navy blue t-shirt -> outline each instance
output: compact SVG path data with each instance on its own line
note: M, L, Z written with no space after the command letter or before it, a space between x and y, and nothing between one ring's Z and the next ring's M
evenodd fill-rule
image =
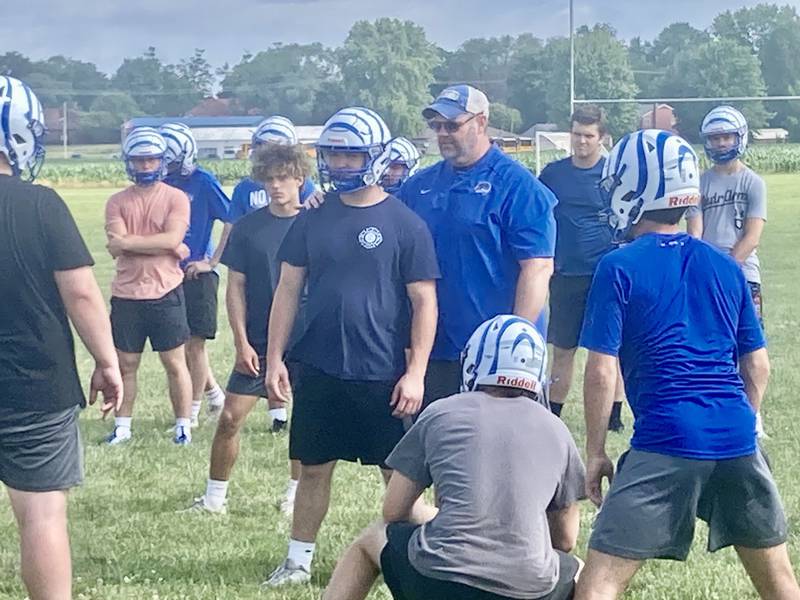
M588 299L580 345L592 351L619 357L628 400L635 417L632 447L639 450L693 459L719 460L751 455L756 449L755 414L747 398L737 366L739 357L765 347L765 340L755 312L750 292L740 266L706 242L681 234L647 234L602 258L595 273Z
M234 188L231 200L230 215L230 222L236 222L242 217L268 205L270 200L267 192L262 184L246 176ZM316 189L314 182L308 177L304 183L300 191L300 200L302 204Z
M202 260L213 255L214 247L211 237L214 219L224 222L230 222L229 214L230 202L214 175L207 171L198 167L188 176L175 175L166 177L165 183L184 191L189 198L191 206L190 211L190 223L184 241L190 251L189 257L181 263L184 267L190 262Z
M612 249L612 232L607 223L601 216L606 207L599 189L599 185L606 159L602 158L591 168L579 168L574 165L570 157L548 164L542 171L539 178L555 195L558 200L554 213L557 229L555 252L555 272L565 276L591 276L600 258Z
M302 212L289 231L279 252L279 260L307 269L306 331L290 353L290 357L340 379L374 381L395 380L405 369L405 350L410 342L410 315L406 284L439 278L439 270L431 236L424 222L393 195L370 207L353 207L344 204L337 194L328 194L321 208Z
M399 197L426 222L432 233L443 277L438 283L439 321L432 359L457 361L466 343L479 324L496 315L512 313L520 269L519 260L553 256L555 243L554 195L521 164L505 154L495 145L471 168L456 169L446 161L441 161L410 178L400 190ZM545 315L536 322L539 331L545 332Z

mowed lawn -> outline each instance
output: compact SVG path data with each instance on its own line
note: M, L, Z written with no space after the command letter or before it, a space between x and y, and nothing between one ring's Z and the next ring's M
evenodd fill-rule
M113 424L100 421L96 408L89 408L82 417L86 464L86 484L70 496L70 525L74 557L75 597L85 599L243 599L248 598L317 599L334 568L337 557L360 529L379 515L383 488L377 470L342 464L336 472L331 509L319 536L312 586L261 592L258 585L284 557L290 524L276 509L287 479L287 436L269 434L265 404L261 402L244 429L240 459L235 468L229 492L229 513L225 516L175 514L204 491L213 425L201 424L189 448L177 448L171 442L172 417L163 372L155 355L146 353L140 373L139 396L133 423L134 441L123 447L107 448L100 443ZM798 518L800 514L800 484L795 476L800 438L798 396L800 355L797 344L800 282L797 190L800 185L800 175L768 176L770 217L760 254L764 268L765 312L774 372L763 412L770 439L766 442L791 525L790 550L799 565ZM756 597L731 548L710 556L705 552L706 530L698 525L695 546L688 563L653 562L641 571L626 598L641 600L682 599L740 599ZM104 250L103 209L109 189L63 189L64 195L96 260L96 276L107 295L114 265ZM0 599L26 597L18 577L18 549L16 532L7 499L0 498ZM224 313L224 282L220 290L220 332L209 346L214 373L224 387L233 362L233 343ZM584 444L580 377L563 412L581 448ZM583 508L579 555L583 555L595 510L587 502ZM626 434L610 436L610 450L615 458L625 447L632 423L628 412ZM78 361L83 380L87 382L93 362L78 342ZM390 598L380 585L369 598Z

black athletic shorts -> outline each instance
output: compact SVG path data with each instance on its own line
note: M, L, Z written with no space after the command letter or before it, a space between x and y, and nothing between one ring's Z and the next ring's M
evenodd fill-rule
M265 384L266 370L266 359L262 356L259 357L259 372L257 376L241 373L234 368L231 373L226 387L226 391L233 394L248 396L254 396L263 398L267 398L267 392ZM296 393L299 386L299 364L292 362L288 362L286 366L289 372L290 380L293 389L293 393Z
M431 360L428 365L425 378L425 389L423 403L423 409L435 401L439 399L451 396L460 392L461 380L461 361Z
M387 543L382 551L380 559L384 580L395 600L512 600L511 598L484 591L464 584L428 577L418 572L408 560L408 547L410 538L418 525L405 522L389 523L386 529ZM548 595L529 600L571 600L574 593L575 579L580 565L575 557L557 550L560 566L559 579L555 587Z
M213 272L203 273L194 279L185 278L183 284L186 303L186 315L191 336L206 339L214 339L217 331L219 274Z
M363 464L385 466L385 460L404 434L403 421L392 416L391 395L396 381L349 381L330 376L306 364L301 364L297 383L293 382L293 402L290 435L290 458L300 460L301 464L313 465L322 464L335 460L359 461Z
M708 551L713 552L731 545L752 548L769 548L785 542L787 537L787 525L779 494L771 474L766 457L761 450L749 456L724 460L695 460L630 449L620 457L613 482L597 516L589 544L592 549L618 557L636 560L658 558L685 560L690 550L697 517L709 525Z
M115 347L122 352L135 353L142 353L147 339L149 338L152 349L158 352L168 351L183 345L188 339L190 335L186 317L185 301L182 286L179 286L161 298L153 300L136 300L112 297L111 302L111 323Z
M28 411L8 408L0 408L0 480L9 487L20 491L43 492L66 490L83 483L83 451L78 424L79 406L74 406L57 412Z
M566 276L554 274L550 281L550 292L549 301L550 315L547 336L547 341L557 347L563 349L572 349L577 347L583 322L587 299L592 280L592 276Z

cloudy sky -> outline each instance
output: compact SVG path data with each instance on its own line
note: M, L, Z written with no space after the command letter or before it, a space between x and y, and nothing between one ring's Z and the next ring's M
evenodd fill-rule
M245 51L257 52L276 42L319 42L331 46L340 45L354 21L388 16L414 20L425 28L428 38L446 49L454 49L465 39L531 32L541 38L568 34L568 0L382 0L146 0L65 2L61 0L30 0L16 4L13 11L5 11L0 22L0 53L13 50L37 59L58 54L93 62L106 72L113 72L124 57L140 55L148 46L155 46L160 57L169 63L190 56L195 48L204 48L208 59L216 66L226 61L235 64ZM723 10L755 5L759 0L574 0L576 25L606 22L614 26L623 38L638 36L651 40L667 23L686 20L699 28L707 27L715 15ZM800 8L800 0L776 0L781 4L790 4Z

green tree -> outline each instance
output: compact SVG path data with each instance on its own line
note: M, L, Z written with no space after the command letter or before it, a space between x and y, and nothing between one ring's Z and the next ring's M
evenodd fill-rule
M466 83L483 90L491 100L504 103L508 102L509 92L509 79L518 41L511 35L494 38L476 38L465 41L456 51L446 54L443 62L434 72L439 89L432 90L437 93L447 85L458 83Z
M711 29L716 36L732 40L749 48L753 54L757 54L761 48L762 42L768 38L771 32L784 23L797 20L798 16L796 9L789 5L779 6L775 4L758 4L752 7L739 9L735 11L726 11L720 14L714 19Z
M254 55L248 54L224 76L222 83L223 92L236 98L245 109L266 115L283 114L299 124L320 123L339 107L340 94L338 69L333 52L319 44L276 44L271 48Z
M344 92L349 101L370 107L383 116L393 133L399 135L416 135L423 127L420 111L432 99L428 87L433 78L433 72L439 63L440 57L436 47L428 41L422 28L410 21L382 18L374 22L360 21L354 24L338 54Z
M129 93L143 112L150 115L177 116L184 114L203 97L192 86L191 82L181 77L176 67L171 65L164 65L156 55L154 48L150 47L143 56L131 59L126 57L112 79L112 87L117 90Z
M666 75L663 84L665 90L680 90L680 95L685 97L702 96L754 96L765 95L765 86L758 59L748 48L731 39L719 38L686 50L678 56ZM686 138L697 140L699 127L704 116L716 103L679 103L676 108L679 129ZM738 106L746 116L751 128L758 128L766 125L770 116L762 101L742 103Z
M15 51L11 51L4 54L0 55L0 75L12 76L19 79L24 79L29 73L33 71L33 62L28 58L20 53Z
M184 81L188 82L191 87L195 92L203 97L207 97L211 95L214 83L214 71L211 65L205 57L205 49L195 49L194 54L189 59L182 59L176 67L176 72Z
M524 127L547 120L546 89L546 82L545 78L550 66L546 61L550 59L545 53L545 47L542 41L532 36L521 35L518 39L510 71L511 75L508 82L509 90L509 105L519 110Z
M490 115L489 124L493 127L514 133L518 131L522 123L522 118L519 110L500 103L490 103Z
M763 78L769 95L800 95L800 62L797 58L800 54L800 20L794 18L779 25L760 41L759 55ZM789 132L794 140L800 139L800 103L793 101L776 101L767 104L768 109L774 111L775 115L771 122L772 126L785 127Z
M110 83L106 75L99 71L93 63L75 60L58 55L49 58L36 64L37 70L48 75L53 81L58 82L63 90L64 99L76 104L79 109L87 110L96 97L108 89Z

